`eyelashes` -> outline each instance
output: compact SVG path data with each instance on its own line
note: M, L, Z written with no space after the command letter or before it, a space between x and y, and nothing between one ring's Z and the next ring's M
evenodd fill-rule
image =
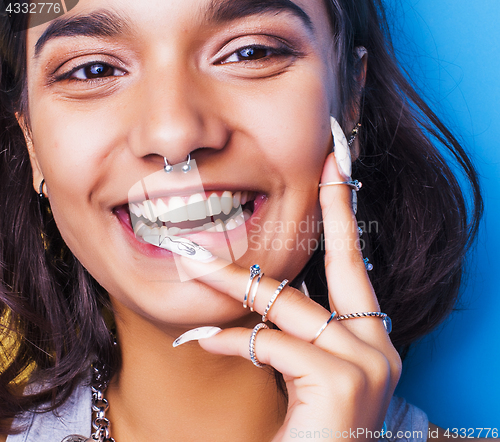
M104 79L110 77L125 76L127 72L108 63L95 61L97 62L89 62L83 65L78 66L65 73L62 74L55 77L55 81L71 80L86 81L92 81Z
M214 63L217 65L229 65L236 66L240 63L246 67L253 65L252 67L261 68L288 57L295 57L300 55L290 47L283 45L277 47L259 44L243 46L233 52L228 56L222 57ZM108 81L116 77L125 76L128 72L122 68L119 68L108 62L94 60L75 67L66 72L54 76L54 82L60 82L66 80L92 84L96 82Z

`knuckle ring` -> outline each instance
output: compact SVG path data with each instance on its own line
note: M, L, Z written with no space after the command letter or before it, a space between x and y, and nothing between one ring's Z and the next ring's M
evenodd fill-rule
M275 291L268 303L264 312L262 316L262 322L266 322L269 311L279 295L287 283L289 282L288 279L284 279Z
M262 329L270 329L267 325L263 323L259 323L254 327L250 338L249 345L249 350L250 358L252 362L255 366L260 367L260 368L265 366L265 364L263 364L257 359L255 351L255 344L257 333Z
M262 271L258 276L256 281L253 285L251 290L251 294L249 304L250 311L253 312L255 308L253 308L256 296L261 279L264 275Z
M319 337L329 324L336 316L337 315L336 311L333 311L327 321L323 324L314 337L311 341L311 343L314 343Z
M249 280L247 284L243 302L243 308L247 308L248 306L248 298L253 281L255 277L261 274L261 269L259 265L255 264L250 267L250 273Z
M362 188L362 183L357 180L348 180L350 181L334 182L319 183L319 188L324 187L338 185L347 185L353 189L353 190L358 191Z
M338 321L350 319L369 317L378 317L382 319L385 328L388 334L392 332L392 321L388 315L384 313L380 312L358 312L360 313L355 313L340 315L336 318Z

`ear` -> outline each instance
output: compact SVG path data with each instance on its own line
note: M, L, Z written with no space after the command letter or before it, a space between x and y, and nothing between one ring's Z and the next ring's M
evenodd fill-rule
M348 127L347 137L349 138L350 130L355 128L360 120L361 114L361 109L364 87L365 87L366 79L368 52L363 46L359 46L354 49L356 59L354 72L356 85L356 89L351 107L349 113L347 121ZM360 151L360 147L358 138L356 138L351 147L351 152L352 160L354 161L359 157Z
M36 154L30 130L25 117L17 112L15 115L17 120L20 127L23 132L27 147L29 155L33 173L33 187L38 194L39 190L40 184L44 178L43 174L40 167Z

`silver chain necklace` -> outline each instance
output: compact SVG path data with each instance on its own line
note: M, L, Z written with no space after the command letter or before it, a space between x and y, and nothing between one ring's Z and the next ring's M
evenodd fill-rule
M90 438L80 435L73 434L64 438L61 442L115 442L113 438L110 437L110 421L104 416L109 407L109 403L104 397L104 392L108 386L109 378L109 374L103 366L99 367L99 363L94 363L92 366L93 375L92 390L92 410L96 413L96 417L93 421L92 424L95 431Z

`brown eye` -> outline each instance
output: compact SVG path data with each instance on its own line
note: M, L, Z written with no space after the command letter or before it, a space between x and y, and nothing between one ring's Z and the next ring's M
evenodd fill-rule
M114 68L108 65L102 64L93 64L95 65L87 66L84 70L84 72L87 78L91 79L93 78L104 77L113 75L114 71Z
M250 61L259 60L270 56L273 52L271 48L260 46L250 46L238 50L233 53L221 63L232 63L246 61Z
M93 63L82 67L74 71L71 75L71 77L81 80L88 80L97 79L115 76L119 76L124 75L124 72L108 64L102 63Z

